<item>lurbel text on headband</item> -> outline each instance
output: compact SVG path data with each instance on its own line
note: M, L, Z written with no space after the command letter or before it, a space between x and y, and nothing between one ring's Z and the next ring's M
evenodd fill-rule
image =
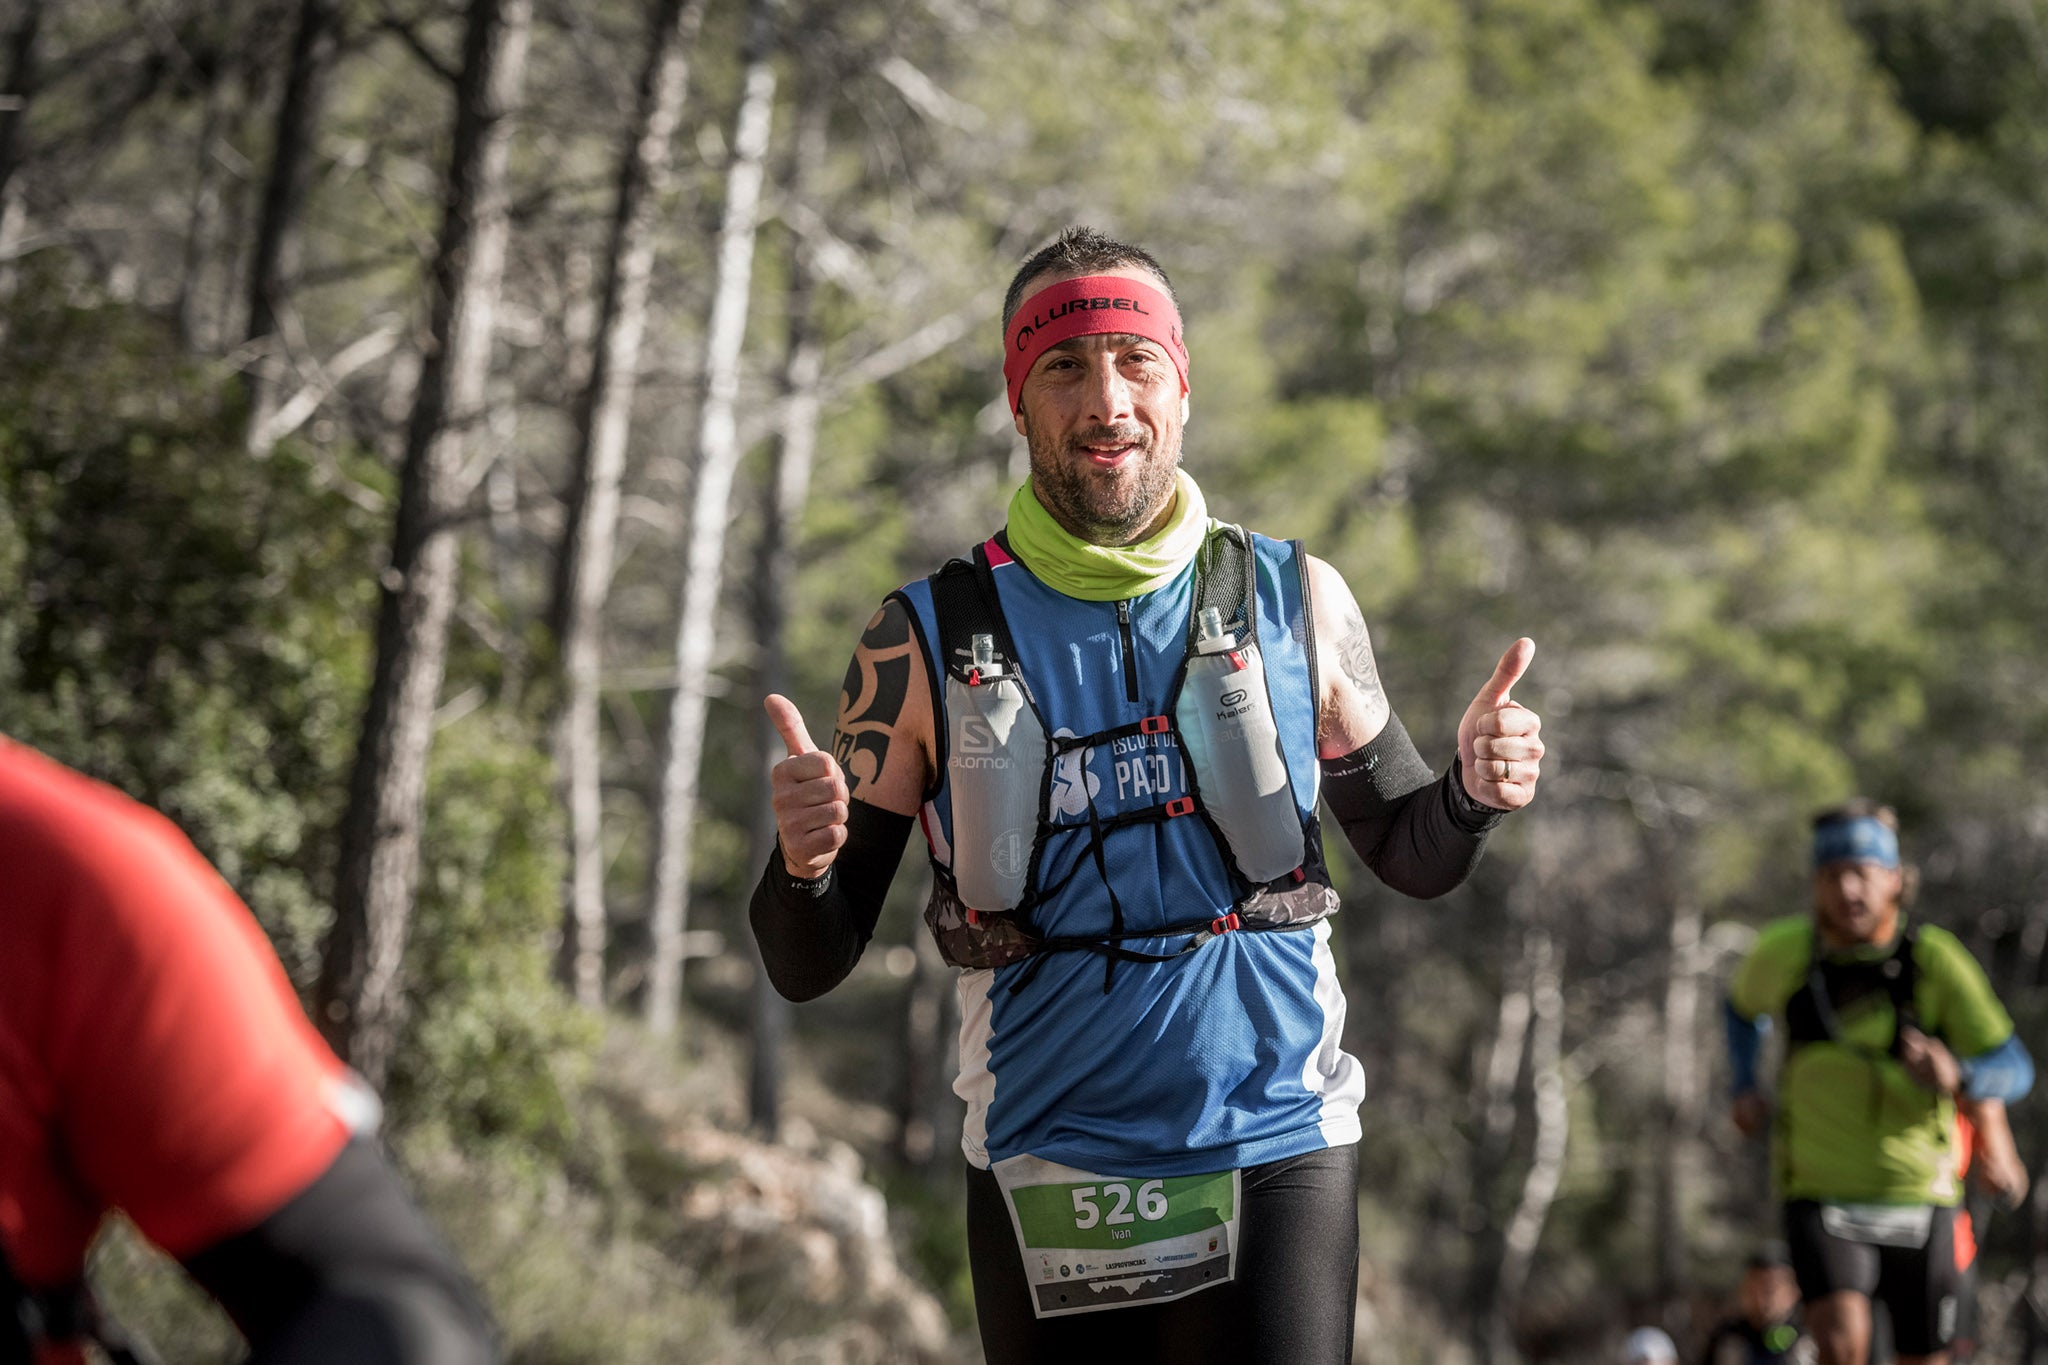
M1082 276L1056 283L1028 297L1006 324L1004 371L1012 413L1020 408L1022 385L1034 362L1050 348L1078 336L1098 334L1126 334L1146 337L1165 348L1179 375L1184 393L1188 391L1189 362L1177 309L1165 291L1127 276Z

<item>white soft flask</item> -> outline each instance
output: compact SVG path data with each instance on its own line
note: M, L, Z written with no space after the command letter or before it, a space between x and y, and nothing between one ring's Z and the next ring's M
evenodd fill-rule
M1294 803L1258 647L1225 631L1218 607L1204 607L1200 614L1200 631L1175 708L1176 723L1185 744L1203 806L1220 829L1241 874L1252 883L1272 882L1303 866L1305 848L1302 821Z
M1045 730L1025 695L1020 675L1007 671L996 658L991 635L972 636L973 665L969 681L947 674L948 768L952 817L953 872L961 902L978 911L1009 911L1021 902L1026 886L1047 757Z

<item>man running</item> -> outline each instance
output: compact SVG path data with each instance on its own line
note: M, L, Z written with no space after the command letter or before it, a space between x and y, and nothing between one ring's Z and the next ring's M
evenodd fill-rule
M1345 1014L1326 919L1336 906L1319 840L1318 797L1378 877L1411 896L1437 896L1464 881L1495 823L1533 798L1544 751L1536 715L1509 697L1535 646L1516 640L1463 714L1453 761L1434 777L1388 705L1359 606L1338 572L1300 548L1211 521L1199 486L1179 465L1190 368L1172 285L1148 252L1075 227L1022 264L1004 305L1005 381L1031 466L1002 530L963 560L892 595L867 626L845 679L830 754L816 749L789 701L766 699L791 754L773 770L779 846L754 894L752 920L772 982L791 999L815 998L845 978L866 945L913 822L926 834L935 876L925 920L959 977L970 1257L983 1345L991 1364L1057 1360L1342 1362L1351 1356L1358 1240L1355 1181L1363 1075L1339 1044Z
M1774 1162L1792 1260L1821 1365L1866 1365L1870 1348L1873 1298L1887 1304L1901 1365L1946 1365L1958 1313L1956 1110L2019 1099L2032 1086L2032 1062L1979 965L1953 935L1933 925L1908 923L1904 908L1912 871L1901 864L1895 818L1889 808L1861 799L1817 816L1813 825L1814 912L1767 925L1732 980L1727 1007L1734 1085L1733 1118L1745 1135L1773 1128ZM1984 1184L2008 1201L2024 1192L2027 1174L2007 1142L1977 1158ZM1756 1062L1764 1027L1775 1016L1787 1031L1774 1111L1757 1087Z
M378 1101L330 1053L301 1011L271 947L248 910L168 819L26 748L0 737L0 1137L0 1365L84 1365L87 1344L110 1336L83 1281L85 1254L106 1213L119 1209L218 1300L248 1339L255 1365L469 1365L497 1358L486 1313L454 1259L428 1227L371 1137Z

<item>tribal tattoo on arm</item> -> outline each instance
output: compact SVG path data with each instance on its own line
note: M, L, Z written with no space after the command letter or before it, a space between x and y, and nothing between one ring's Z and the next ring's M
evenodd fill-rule
M887 760L890 744L903 711L917 657L907 614L899 602L887 602L869 622L843 680L838 722L832 742L833 753L847 779L850 796L879 780Z
M1359 691L1368 709L1375 710L1386 705L1385 692L1378 673L1366 623L1355 603L1345 602L1341 630L1336 646L1339 663L1345 675Z

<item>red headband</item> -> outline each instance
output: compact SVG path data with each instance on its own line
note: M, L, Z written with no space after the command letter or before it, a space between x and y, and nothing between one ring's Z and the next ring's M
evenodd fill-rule
M1012 412L1019 410L1023 381L1036 359L1051 347L1075 337L1094 334L1130 334L1143 336L1164 346L1178 371L1184 393L1188 391L1188 355L1182 336L1181 319L1171 298L1162 290L1127 276L1084 276L1057 283L1029 297L1020 305L1007 324L1004 370Z

